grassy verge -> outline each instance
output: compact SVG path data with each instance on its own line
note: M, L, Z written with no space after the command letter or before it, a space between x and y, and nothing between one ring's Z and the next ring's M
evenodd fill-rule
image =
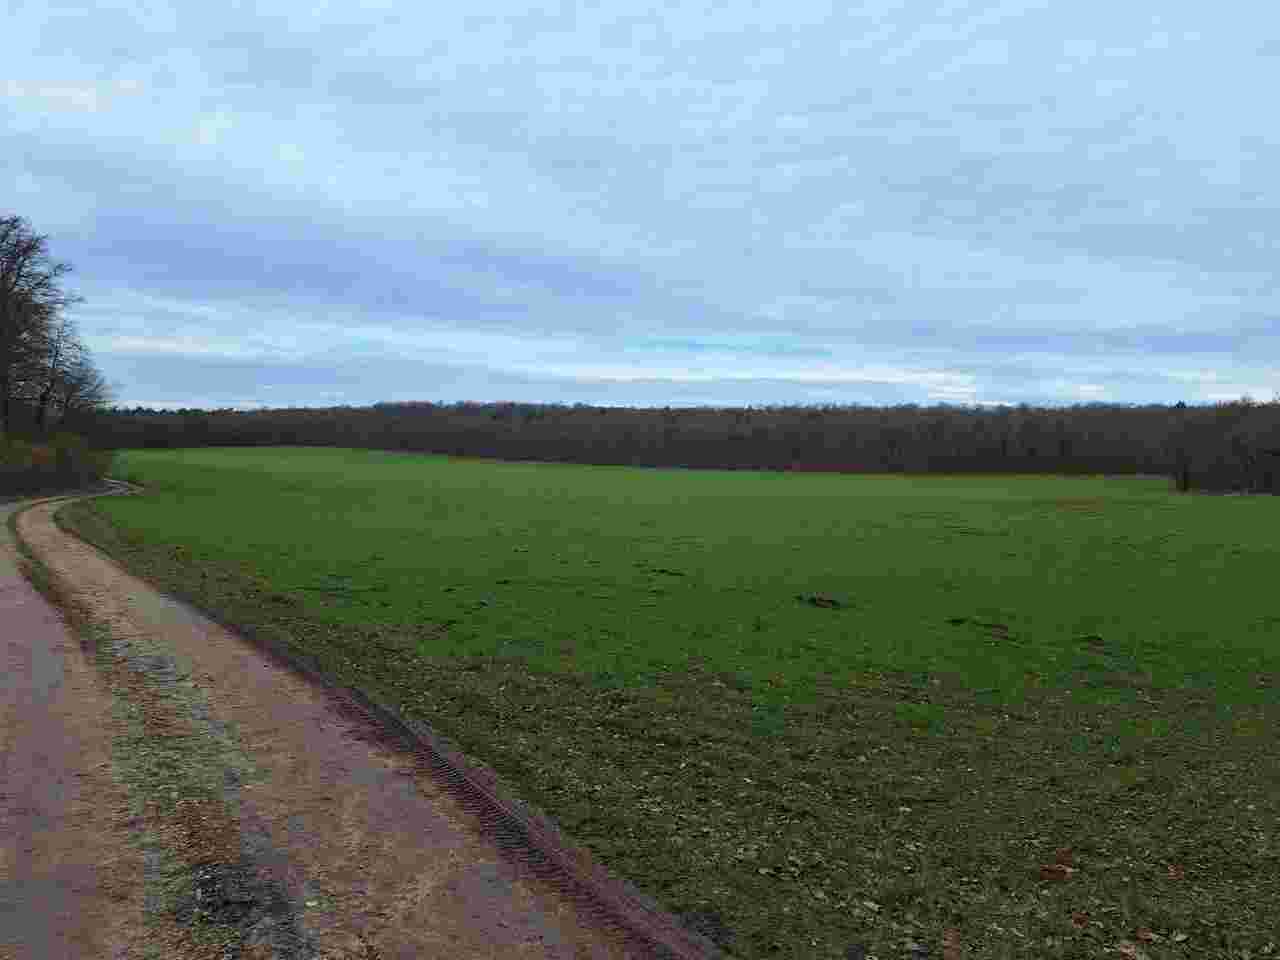
M149 486L146 496L81 503L63 512L63 521L138 573L230 622L272 634L344 682L366 686L461 744L607 862L740 957L950 957L1261 956L1280 952L1273 912L1280 899L1280 750L1275 739L1279 611L1272 601L1277 503L1249 499L1173 497L1162 482L1133 479L833 477L704 473L486 463L352 451L241 450L130 454L126 470Z

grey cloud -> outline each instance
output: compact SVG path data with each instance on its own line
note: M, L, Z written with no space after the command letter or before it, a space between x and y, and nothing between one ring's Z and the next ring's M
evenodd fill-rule
M0 170L34 222L56 222L55 249L78 265L88 324L131 395L232 379L241 398L275 374L253 361L231 373L201 353L193 331L254 346L263 323L287 326L320 315L409 336L438 323L521 334L523 352L538 353L537 339L579 342L584 372L610 350L642 372L658 363L636 343L687 343L687 364L699 363L698 343L742 344L754 337L793 339L794 357L928 366L973 377L973 396L1006 399L1059 396L1071 382L1046 387L1039 369L1003 374L983 360L1015 354L1057 355L1060 370L1123 357L1115 381L1079 381L1123 394L1163 396L1162 373L1211 359L1228 384L1255 383L1279 363L1274 229L1280 137L1265 122L1280 70L1267 48L1280 16L1257 7L1241 18L1188 2L1078 3L871 3L854 7L799 0L783 4L566 7L262 4L250 9L174 1L118 10L55 2L13 10L7 87L0 81ZM550 396L743 396L743 383L680 385L662 379L603 387L583 378L512 379L510 357L497 355L449 381L483 399L496 389L546 390ZM378 363L344 390L414 391L436 377L429 355ZM899 396L908 386L818 387L779 377L754 384L770 396ZM294 392L331 390L314 351ZM169 354L142 357L147 335ZM167 306L111 308L152 298Z

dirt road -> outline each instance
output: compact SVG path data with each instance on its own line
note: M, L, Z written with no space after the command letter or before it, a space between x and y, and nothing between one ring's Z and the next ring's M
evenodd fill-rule
M112 714L112 698L63 620L22 575L7 520L18 505L0 503L0 958L67 958L130 955L131 916L142 915L142 856L128 840L130 828L127 795L112 777L108 758L119 727Z
M504 843L494 825L507 823L448 779L421 749L391 735L378 717L126 573L96 550L59 529L51 518L60 502L44 502L18 515L17 528L77 627L75 631L19 574L14 543L0 541L0 654L6 658L0 712L4 750L0 794L0 957L120 956L439 958L711 957L715 951L571 849L520 857L549 838L515 824L515 843ZM558 883L554 863L568 863L581 875Z

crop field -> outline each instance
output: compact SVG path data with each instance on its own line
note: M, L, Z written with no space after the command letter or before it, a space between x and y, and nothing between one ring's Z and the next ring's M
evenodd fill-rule
M88 501L63 511L62 520L138 573L223 619L282 639L341 680L369 688L452 739L609 865L740 958L1280 957L1280 498L1176 494L1166 478L840 475L667 470L501 462L339 449L240 448L122 453L115 474L145 485L145 495Z

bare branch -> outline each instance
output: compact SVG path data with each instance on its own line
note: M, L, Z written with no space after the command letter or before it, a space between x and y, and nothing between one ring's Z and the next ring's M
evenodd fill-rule
M42 410L47 408L53 394L50 384L78 347L75 331L60 314L65 309L84 299L63 289L62 279L73 270L71 264L53 260L50 255L47 236L36 233L26 219L15 215L0 216L0 435L10 429L12 405L15 399L39 402L39 397L44 396Z

